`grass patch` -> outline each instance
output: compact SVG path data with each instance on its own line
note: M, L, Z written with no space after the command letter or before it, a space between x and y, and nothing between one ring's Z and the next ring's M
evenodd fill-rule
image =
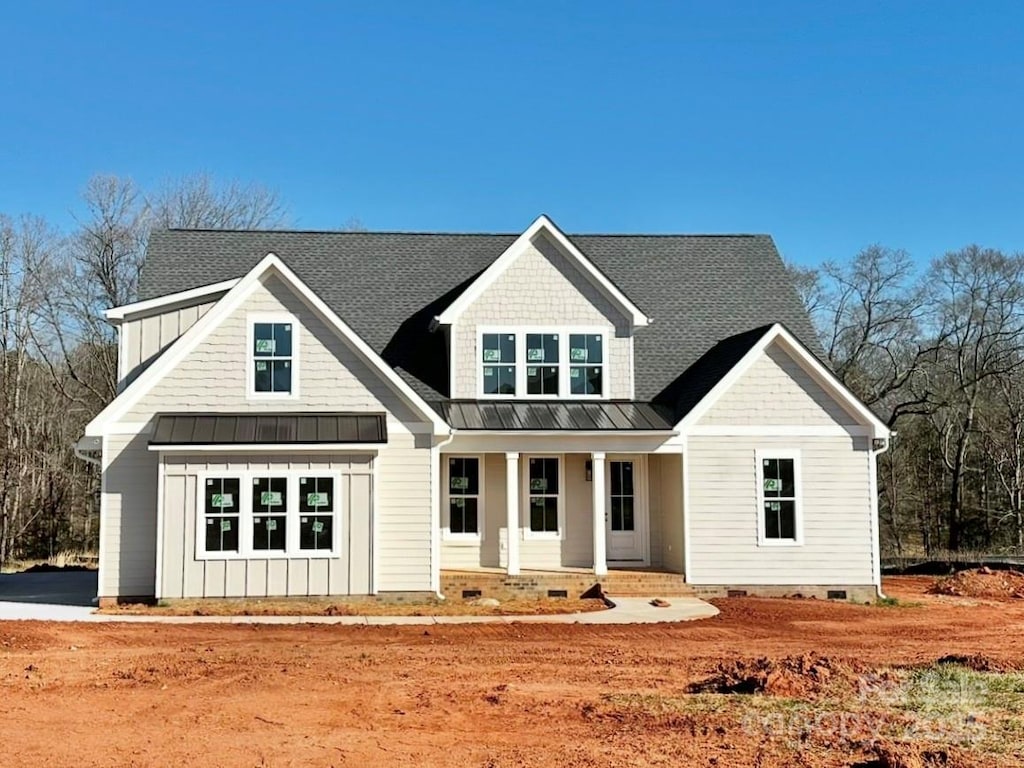
M96 552L66 550L58 553L49 558L37 559L20 559L10 561L0 569L0 573L13 573L70 570L94 570L98 568L98 556Z
M919 608L923 606L923 603L915 601L904 601L894 597L876 598L874 605L881 608Z

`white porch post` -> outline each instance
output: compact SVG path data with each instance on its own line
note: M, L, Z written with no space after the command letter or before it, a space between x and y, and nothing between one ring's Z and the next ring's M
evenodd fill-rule
M506 463L506 496L507 518L507 575L520 575L519 520L519 453L510 453L505 453Z
M593 543L594 547L593 568L595 575L604 576L608 574L606 546L605 493L605 452L593 452L592 456L592 498L593 520Z

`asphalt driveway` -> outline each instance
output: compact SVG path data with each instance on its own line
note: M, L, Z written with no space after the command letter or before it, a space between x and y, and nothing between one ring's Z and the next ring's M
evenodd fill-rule
M85 606L92 607L97 593L97 571L61 571L0 574L0 602L28 603L46 605Z

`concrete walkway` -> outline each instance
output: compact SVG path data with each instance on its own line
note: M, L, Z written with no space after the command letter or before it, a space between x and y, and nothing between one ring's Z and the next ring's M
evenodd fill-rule
M489 623L515 623L640 624L687 621L712 617L718 613L718 608L695 597L670 598L670 607L655 608L648 598L618 598L615 608L602 611L568 614L512 616L194 616L154 616L97 614L92 607L21 602L0 602L0 621L26 620L80 622L156 623L179 624L263 624L284 625L307 624L356 625L435 625Z

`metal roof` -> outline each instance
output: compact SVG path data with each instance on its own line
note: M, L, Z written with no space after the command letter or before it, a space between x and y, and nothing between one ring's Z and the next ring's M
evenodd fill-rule
M387 443L386 416L382 413L272 413L250 414L215 413L190 413L186 414L158 414L150 445L219 445L242 444L314 444Z
M650 403L613 401L591 402L569 401L541 401L535 402L503 401L449 400L437 404L441 414L453 428L464 430L513 431L653 431L672 433L672 424Z

